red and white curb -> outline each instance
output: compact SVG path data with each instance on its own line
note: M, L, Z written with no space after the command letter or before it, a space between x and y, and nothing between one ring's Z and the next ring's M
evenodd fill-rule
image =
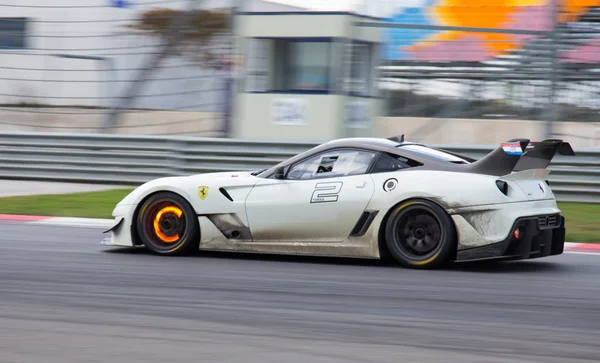
M20 215L0 214L0 221L19 222L29 224L53 226L78 227L85 228L100 228L109 229L114 225L115 221L111 219L81 218L61 217L31 216L27 215ZM564 250L567 253L576 253L600 255L600 243L580 243L566 242Z
M19 222L38 225L59 226L73 227L94 228L104 228L109 229L114 225L115 221L111 219L82 218L62 217L34 216L22 215L0 214L0 221L15 222Z
M567 253L574 253L587 254L600 255L600 243L572 243L566 242L564 250Z

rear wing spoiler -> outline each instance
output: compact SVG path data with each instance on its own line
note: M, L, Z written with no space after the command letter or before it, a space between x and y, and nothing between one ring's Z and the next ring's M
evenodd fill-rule
M513 171L520 171L534 169L545 169L550 163L557 153L561 155L574 156L575 154L570 144L556 139L551 139L549 140L544 140L540 142L530 142L516 165L513 169Z
M572 156L575 154L570 144L558 139L548 139L538 142L532 142L528 139L513 139L501 144L501 145L482 158L470 164L465 166L467 172L500 176L511 174L513 172L519 172L527 170L535 170L546 169L556 154Z

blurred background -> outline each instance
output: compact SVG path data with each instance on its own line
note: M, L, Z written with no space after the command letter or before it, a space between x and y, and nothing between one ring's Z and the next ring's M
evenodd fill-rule
M0 6L0 131L24 131L179 135L252 138L317 141L344 136L361 135L388 136L405 133L410 140L441 144L496 144L512 137L566 138L576 147L600 147L598 64L600 60L600 0L497 0L491 1L461 0L317 1L295 0L54 0L3 0ZM273 112L268 104L245 96L259 92L272 94L357 96L378 101L370 111L353 104L345 108L353 114L366 112L370 119L359 132L333 126L333 132L313 128L307 133L261 131L262 125L243 117L252 111L254 118L268 118ZM261 38L242 16L246 14L282 14L342 11L356 13L354 30L377 32L377 41L372 43L298 41L297 32L286 45L277 40L286 24ZM287 87L274 87L278 71L290 77ZM331 112L328 119L312 121L336 123L344 114ZM336 46L344 47L345 63L336 62ZM328 32L311 20L306 25L308 34L313 22L315 32ZM296 98L282 107L302 107ZM310 112L326 114L315 105Z

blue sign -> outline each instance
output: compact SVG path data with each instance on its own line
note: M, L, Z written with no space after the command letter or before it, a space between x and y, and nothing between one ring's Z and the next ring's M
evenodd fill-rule
M111 7L123 8L127 8L132 6L134 5L133 2L130 2L126 0L110 0L111 4Z

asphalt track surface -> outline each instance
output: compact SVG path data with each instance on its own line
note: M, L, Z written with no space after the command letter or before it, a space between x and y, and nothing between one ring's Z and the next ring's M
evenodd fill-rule
M143 249L112 249L98 244L102 237L99 229L58 227L0 223L0 362L14 363L29 362L112 362L391 362L592 362L600 359L600 256L569 254L537 261L455 266L435 271L413 271L370 261L214 253L182 258L167 258L150 255Z

